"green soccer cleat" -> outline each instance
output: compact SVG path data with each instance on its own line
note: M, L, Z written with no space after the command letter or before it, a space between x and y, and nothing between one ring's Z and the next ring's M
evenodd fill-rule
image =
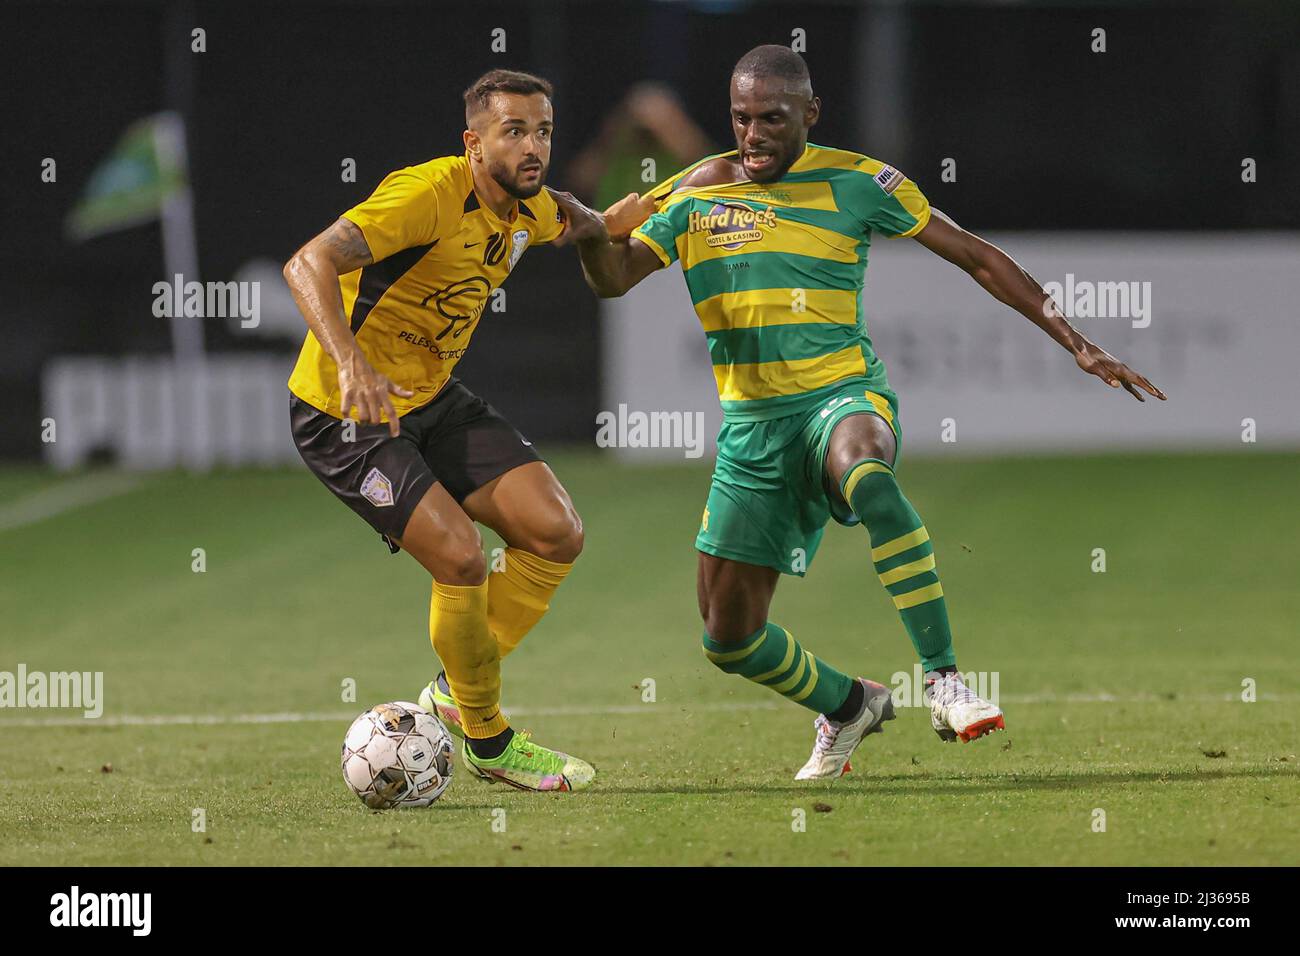
M455 737L464 738L458 706L451 694L443 671L421 691L416 701L420 707L438 718Z
M417 702L420 707L430 713L435 714L450 733L464 740L464 734L458 707L450 692L444 672L441 673L420 692ZM468 772L481 779L493 780L489 776L476 768L466 760L463 760Z
M532 791L573 791L583 789L591 783L596 773L595 768L583 760L541 746L532 741L528 731L519 731L512 736L504 752L496 758L485 759L474 756L466 741L462 754L464 762L470 770L492 781L499 780L517 788Z

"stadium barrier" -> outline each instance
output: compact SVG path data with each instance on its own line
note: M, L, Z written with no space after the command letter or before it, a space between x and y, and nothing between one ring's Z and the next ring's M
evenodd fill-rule
M871 246L863 304L868 329L900 400L904 447L930 454L1165 449L1240 446L1243 442L1274 446L1300 446L1300 389L1292 358L1300 352L1300 328L1290 287L1300 255L1300 238L1293 234L1050 234L988 235L1051 291L1085 334L1163 388L1170 401L1149 400L1144 407L1080 371L1067 353L1026 320L990 297L966 275L910 241L877 239ZM655 274L623 298L604 301L602 410L704 414L710 455L721 419L707 347L677 266ZM630 461L681 456L680 450L623 447L618 453Z
M292 360L281 353L242 353L210 356L205 360L179 363L168 357L129 355L118 357L60 357L46 364L42 376L44 452L47 463L60 471L75 468L101 458L129 469L142 470L181 467L199 471L219 466L274 465L299 460L289 432L287 378Z

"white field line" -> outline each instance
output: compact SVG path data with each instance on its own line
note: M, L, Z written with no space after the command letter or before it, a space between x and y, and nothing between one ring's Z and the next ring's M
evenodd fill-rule
M346 721L353 719L362 709L349 710L239 714L174 714L105 716L98 718L67 716L0 718L0 729L11 727L81 727L256 725ZM752 703L722 703L690 705L650 704L612 705L601 707L569 707L503 708L513 717L595 716L639 715L670 712L687 713L720 713L777 710L783 707L777 702L756 702ZM1100 694L1065 694L1000 695L999 703L1011 705L1112 703L1125 704L1161 702L1198 703L1240 702L1238 694L1179 696L1174 702L1155 694L1120 695ZM1300 694L1282 694L1260 693L1257 698L1263 702L1300 701Z
M21 528L82 507L135 490L145 482L141 476L117 472L98 472L62 482L52 487L38 490L0 506L0 532Z

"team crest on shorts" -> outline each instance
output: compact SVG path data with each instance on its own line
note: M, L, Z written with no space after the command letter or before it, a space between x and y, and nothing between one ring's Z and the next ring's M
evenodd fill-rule
M392 483L377 467L371 469L362 482L360 490L361 494L376 507L388 507L394 505Z
M512 246L508 265L508 269L512 270L514 266L522 256L529 242L529 233L526 229L515 230L512 236Z

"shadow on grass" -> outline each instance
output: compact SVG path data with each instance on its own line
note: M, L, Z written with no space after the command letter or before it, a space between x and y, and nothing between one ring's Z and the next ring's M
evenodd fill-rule
M617 786L607 787L597 783L591 794L651 795L658 794L694 795L755 795L789 794L808 795L838 793L843 795L872 792L904 795L975 794L983 792L1054 791L1113 785L1162 783L1183 784L1249 778L1265 780L1300 776L1300 769L1280 768L1244 768L1228 770L1206 770L1191 768L1162 771L1108 771L1066 774L987 773L983 774L849 774L836 781L803 784L745 785Z

